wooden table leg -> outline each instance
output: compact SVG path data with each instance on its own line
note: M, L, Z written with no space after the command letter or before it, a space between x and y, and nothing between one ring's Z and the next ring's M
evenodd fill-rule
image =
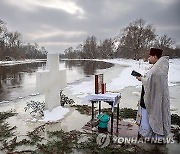
M118 133L118 129L119 119L119 102L117 105L117 128L116 132Z
M91 101L92 105L92 114L91 125L93 129L94 126L94 105L95 101Z
M111 136L113 133L113 121L114 113L112 111L111 118Z
M101 112L101 101L99 101L99 115Z
M94 103L96 102L92 101L91 100L92 104L92 120L94 120Z

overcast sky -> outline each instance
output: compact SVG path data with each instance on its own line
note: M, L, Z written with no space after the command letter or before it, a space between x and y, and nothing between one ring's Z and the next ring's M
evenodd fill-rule
M44 46L48 51L50 53L62 53L67 47L75 47L82 42L89 36L95 35L98 41L107 38L111 38L117 36L122 28L128 26L130 22L134 21L139 18L143 18L146 22L146 24L153 24L156 29L156 34L161 35L167 34L170 37L175 38L176 44L180 44L180 0L0 0L0 19L6 22L9 31L17 31L22 34L24 43L32 43L37 42L40 46Z

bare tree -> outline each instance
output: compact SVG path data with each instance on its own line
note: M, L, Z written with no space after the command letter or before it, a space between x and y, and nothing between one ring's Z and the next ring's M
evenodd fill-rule
M175 40L174 40L170 37L167 36L167 34L163 34L165 35L158 37L158 39L156 39L155 44L156 47L163 48L168 48L173 47L171 46L175 44Z
M83 45L83 51L86 55L86 58L92 58L90 59L97 58L97 46L96 37L94 36L88 37L90 36L88 36Z
M5 40L6 37L8 32L7 31L6 25L4 21L0 19L0 59L3 59L4 55L3 57L4 54L6 49Z
M178 54L178 52L176 56L176 52L178 50L174 50L172 46L175 44L175 40L172 38L167 36L167 34L162 35L164 36L159 36L155 41L155 42L154 46L158 48L160 48L164 50L163 53L163 55L167 55L171 57L169 58L176 57Z
M131 58L137 59L144 55L146 50L151 46L156 36L155 33L155 29L152 24L151 26L150 24L146 25L146 22L141 18L139 19L138 19L129 24L129 26L128 26L122 30L121 38L120 43L118 50L121 54L121 55L126 57Z
M11 47L18 47L19 48L22 43L22 38L20 33L16 31L17 32L9 32L7 36L7 38L8 42L7 42L10 48Z
M21 52L22 42L22 38L20 33L16 31L17 32L8 32L5 38L4 39L5 44L6 48L5 53L6 56L10 56L15 58L18 59L25 58L24 56L26 55Z
M112 58L113 54L113 46L112 39L106 39L101 43L100 44L98 48L99 53L99 57L104 58Z

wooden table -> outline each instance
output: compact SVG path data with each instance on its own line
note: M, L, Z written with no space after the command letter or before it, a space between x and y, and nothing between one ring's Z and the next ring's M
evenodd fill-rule
M111 115L111 135L113 132L113 124L114 112L114 108L117 104L117 130L116 130L118 134L118 130L119 116L119 106L121 95L120 93L106 93L104 94L92 94L87 96L83 101L84 102L90 101L92 104L92 120L94 120L94 104L98 102L99 104L99 115L101 112L101 102L104 102L109 104L109 106L110 104L112 109L111 112L112 110Z

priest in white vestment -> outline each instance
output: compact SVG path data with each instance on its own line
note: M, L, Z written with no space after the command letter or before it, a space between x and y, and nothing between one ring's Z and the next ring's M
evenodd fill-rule
M152 68L150 69L146 75L138 77L136 77L138 80L142 82L142 88L140 104L137 115L137 122L139 125L139 130L138 132L140 137L156 141L160 139L164 139L169 135L171 126L170 102L169 94L168 81L169 60L169 56L163 56L162 58L162 54L163 50L154 48L151 48L150 51L148 60L150 64L153 64Z

